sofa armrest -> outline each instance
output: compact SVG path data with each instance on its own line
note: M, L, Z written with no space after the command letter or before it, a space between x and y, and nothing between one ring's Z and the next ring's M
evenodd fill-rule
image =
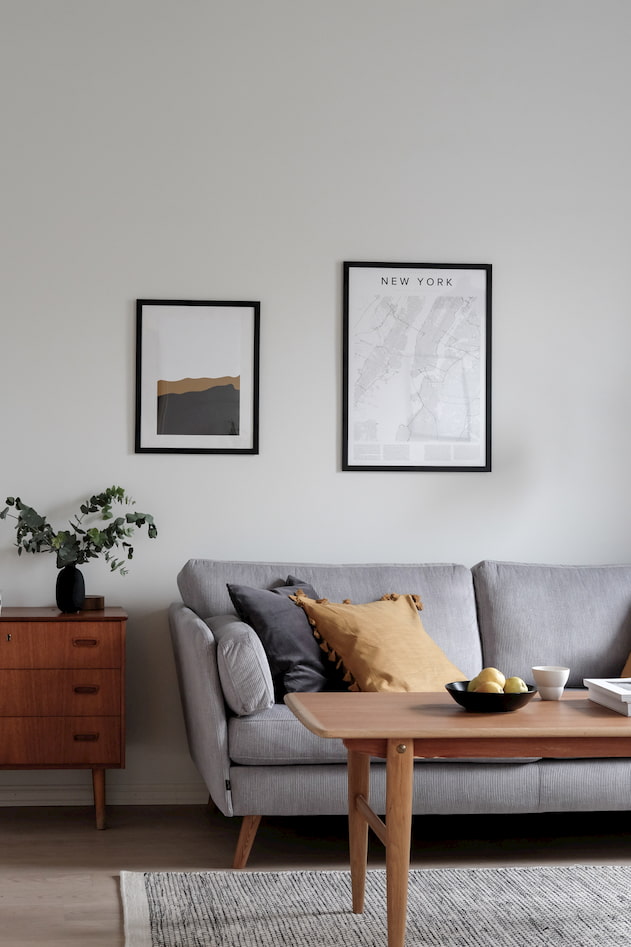
M227 816L233 816L232 801L229 787L230 769L226 710L217 665L215 639L209 626L190 609L181 603L174 602L169 609L169 624L189 748L191 756L201 775L215 804Z

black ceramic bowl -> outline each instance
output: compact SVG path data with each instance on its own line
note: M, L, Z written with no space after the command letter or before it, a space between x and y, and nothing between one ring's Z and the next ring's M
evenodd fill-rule
M468 681L459 681L446 684L445 687L454 700L469 712L488 713L498 712L503 713L515 711L527 704L538 690L533 686L528 684L528 691L514 694L494 693L485 693L467 692Z

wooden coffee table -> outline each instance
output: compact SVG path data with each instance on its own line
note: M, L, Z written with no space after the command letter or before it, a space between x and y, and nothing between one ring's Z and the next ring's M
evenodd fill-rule
M631 757L631 720L587 699L586 692L569 692L559 701L543 701L537 696L519 711L503 714L470 714L458 706L447 693L310 693L286 695L285 702L295 715L311 732L326 738L342 738L348 752L349 844L353 913L363 912L367 860L368 832L369 826L386 846L386 870L388 947L404 947L410 854L414 757L433 758L481 757L510 758L530 757L565 758ZM370 756L386 759L386 817L385 822L369 807Z

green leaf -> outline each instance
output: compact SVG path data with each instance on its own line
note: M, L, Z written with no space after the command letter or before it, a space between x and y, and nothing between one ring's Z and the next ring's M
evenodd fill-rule
M40 529L46 524L46 520L31 507L24 507L21 512L20 518L22 522L27 528L35 530L36 529Z

